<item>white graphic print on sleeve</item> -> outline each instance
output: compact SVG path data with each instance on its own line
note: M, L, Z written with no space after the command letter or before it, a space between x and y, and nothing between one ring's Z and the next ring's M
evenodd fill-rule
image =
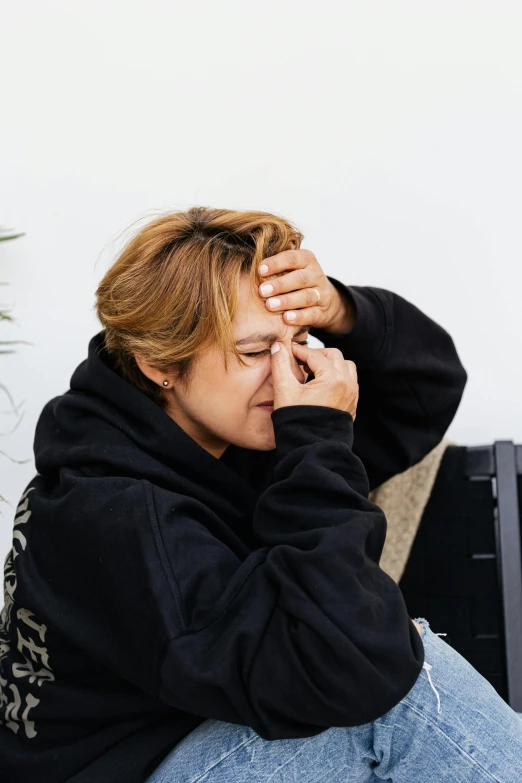
M30 486L22 496L16 510L13 529L13 546L6 558L4 568L4 606L0 616L0 725L5 725L17 734L21 727L28 739L36 736L35 722L29 718L29 712L39 704L40 700L28 686L35 685L39 688L44 682L54 681L55 677L49 664L49 658L45 643L47 626L39 622L30 610L20 607L15 612L17 576L15 561L26 549L27 541L21 526L27 523L31 515L29 507L29 493L36 488ZM16 631L16 649L12 647L13 631Z

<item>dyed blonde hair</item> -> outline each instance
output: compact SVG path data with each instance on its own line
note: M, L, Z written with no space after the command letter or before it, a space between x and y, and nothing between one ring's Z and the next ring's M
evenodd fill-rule
M239 281L242 273L248 273L251 293L259 295L257 288L262 281L257 269L263 259L287 249L300 247L303 235L286 219L267 212L230 210L194 207L186 211L166 214L150 222L133 237L104 276L96 291L96 313L104 329L106 347L122 377L146 394L164 410L166 406L166 398L161 388L141 372L134 357L135 352L140 360L166 373L174 373L178 382L187 387L194 358L205 348L218 345L228 371L227 353L232 350L238 362L245 364L235 347L232 323L239 300Z

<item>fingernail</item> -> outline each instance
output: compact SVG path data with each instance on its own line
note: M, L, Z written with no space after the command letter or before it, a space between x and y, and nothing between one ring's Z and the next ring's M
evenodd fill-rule
M267 283L260 286L260 290L262 294L262 295L267 296L273 292L273 287L274 286L269 283Z
M276 298L272 298L268 300L269 304L270 307L274 309L280 306L280 299Z
M268 271L268 266L265 264L263 264L259 266L259 273L262 274L266 274Z
M287 318L287 320L294 320L296 317L296 313L292 311L289 311L285 313Z
M273 354L281 349L277 341L274 341L272 344L270 349L272 354Z

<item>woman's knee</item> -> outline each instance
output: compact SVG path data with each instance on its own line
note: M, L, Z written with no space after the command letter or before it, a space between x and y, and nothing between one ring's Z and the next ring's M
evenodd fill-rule
M375 722L375 746L380 752L383 773L393 774L399 763L401 771L408 768L412 770L427 763L440 771L443 779L459 781L517 781L522 760L522 722L519 717L499 695L490 683L439 634L434 633L425 618L416 618L423 626L422 637L425 651L425 665L412 689L393 709Z

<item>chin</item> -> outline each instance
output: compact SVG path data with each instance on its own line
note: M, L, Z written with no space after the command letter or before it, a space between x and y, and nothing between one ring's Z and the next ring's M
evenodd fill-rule
M271 432L261 433L249 439L250 443L244 447L253 450L267 451L275 449L276 445L275 440L275 435L272 428Z

